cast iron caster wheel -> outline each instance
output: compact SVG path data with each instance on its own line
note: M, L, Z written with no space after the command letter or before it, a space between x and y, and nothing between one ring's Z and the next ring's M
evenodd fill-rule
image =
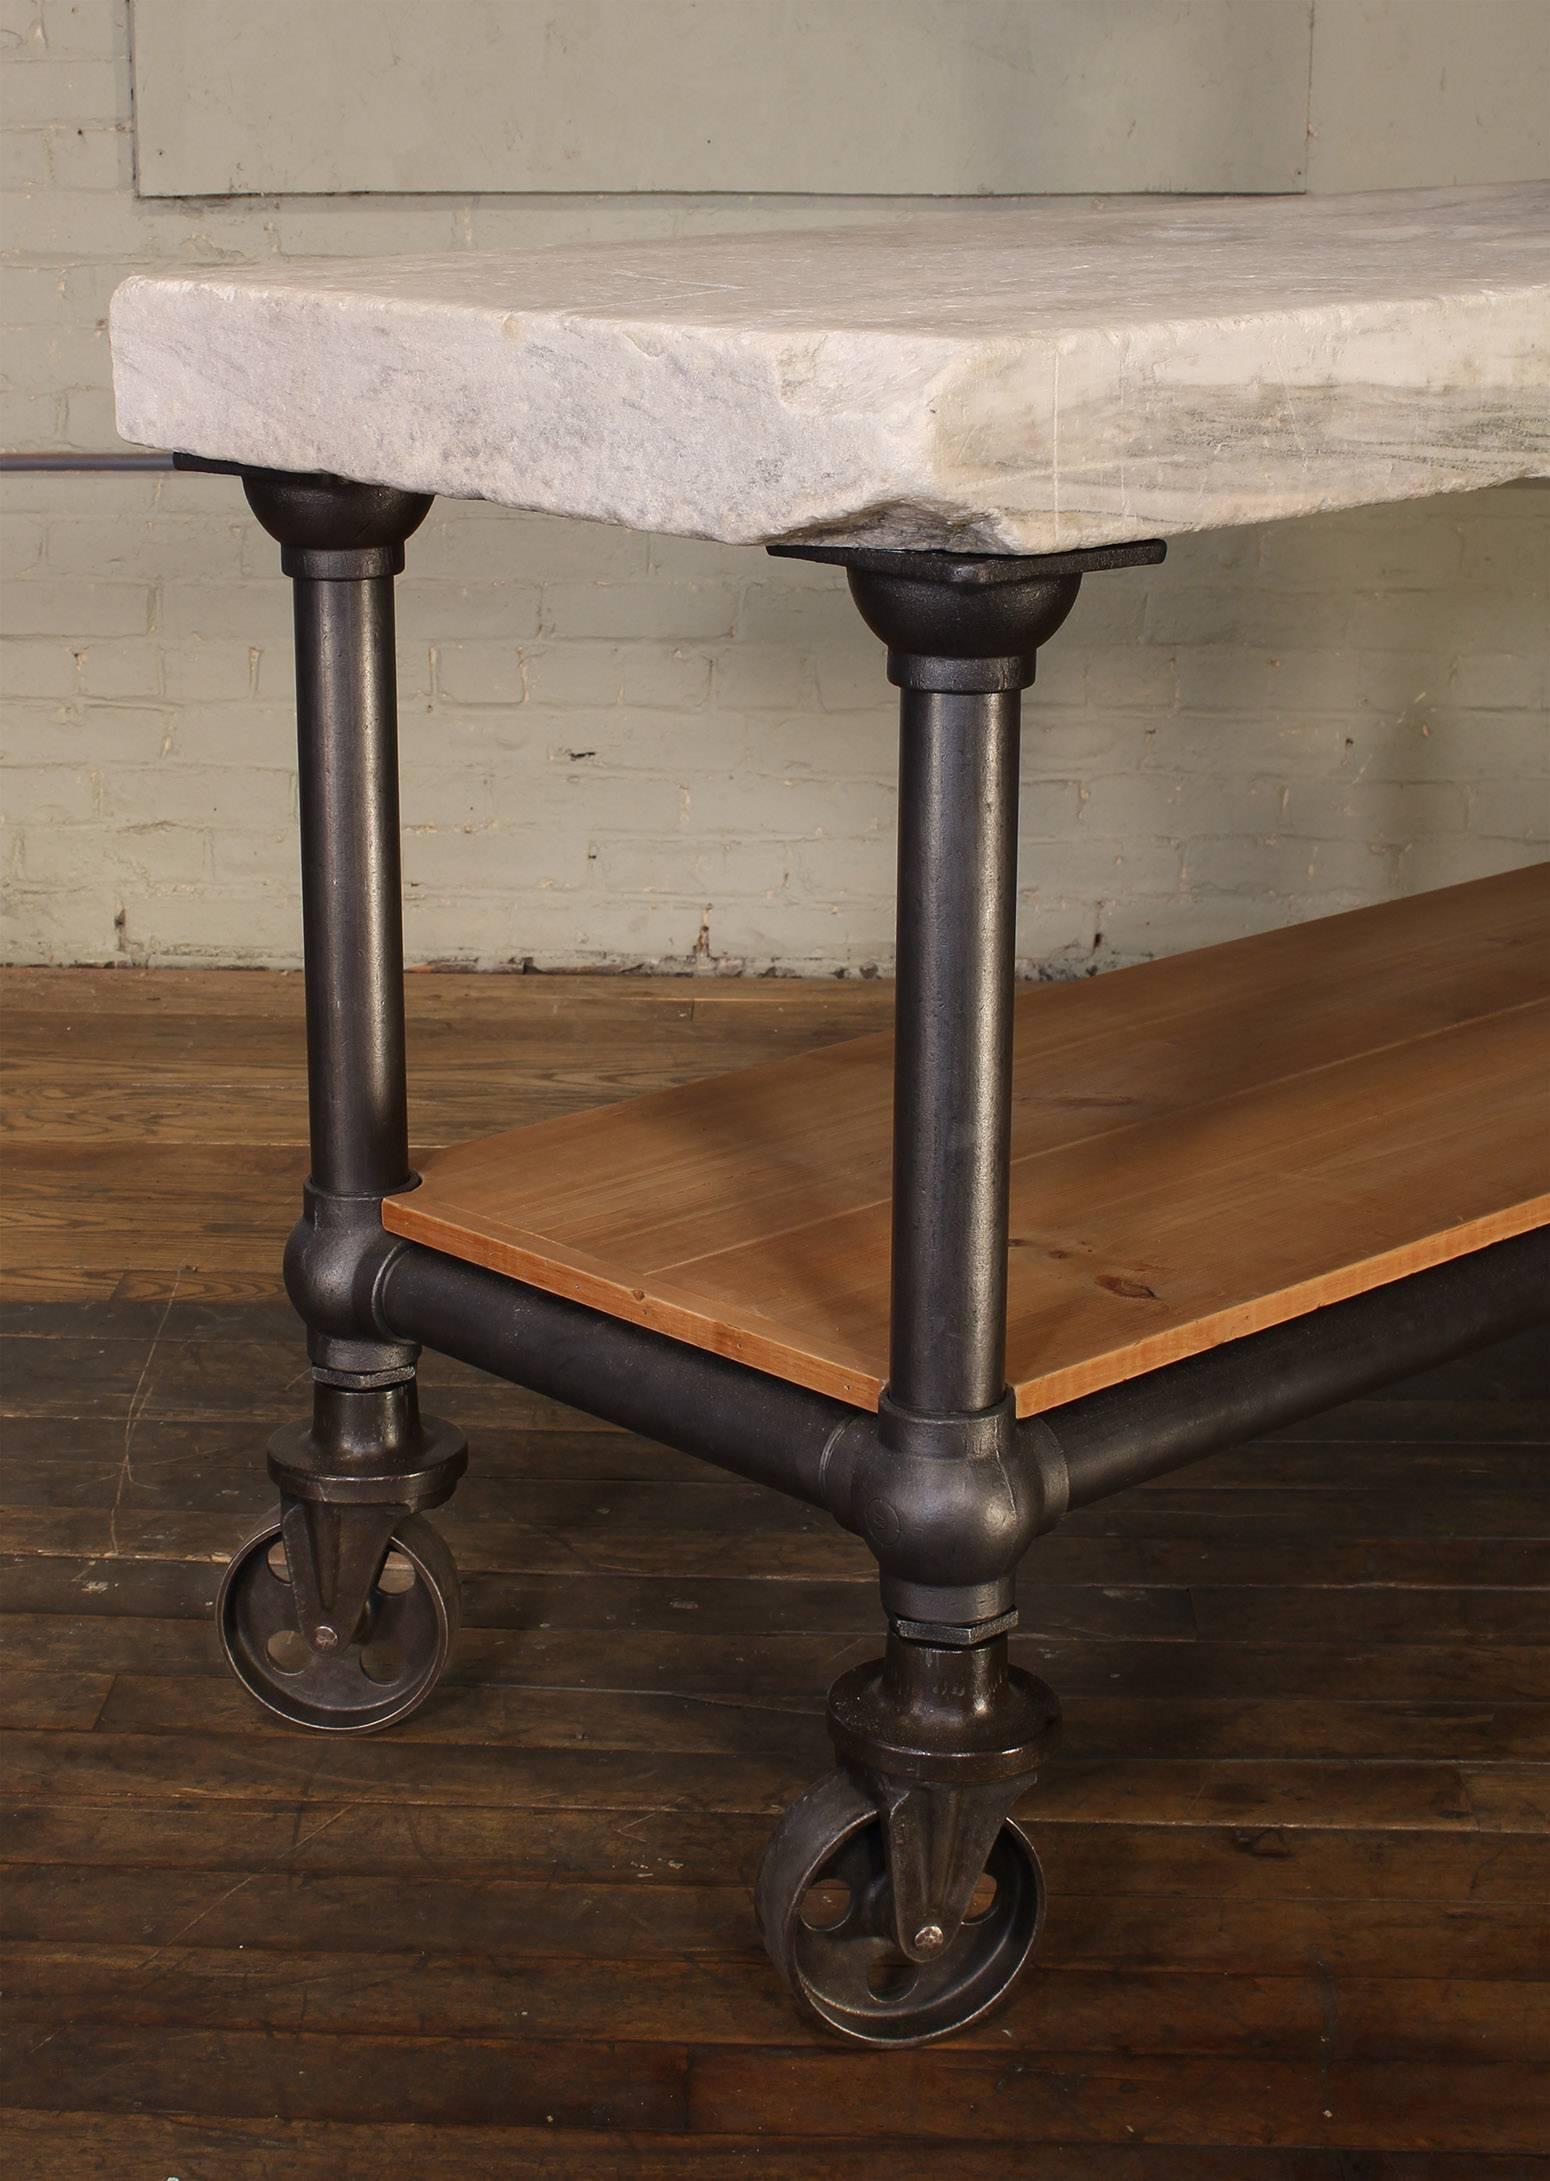
M372 1588L364 1623L356 1640L330 1654L313 1651L300 1632L279 1522L270 1522L238 1551L226 1571L216 1601L216 1621L224 1656L242 1686L269 1710L291 1724L333 1733L369 1733L400 1722L423 1704L441 1676L460 1622L459 1591L453 1556L429 1522L411 1515L398 1525Z
M760 1867L754 1899L766 1950L803 2011L830 2030L868 2045L911 2046L937 2039L977 2021L1008 1993L1034 1949L1044 1913L1044 1880L1032 1844L1019 1826L1007 1820L998 1835L968 1918L941 1958L920 1965L901 1953L893 1936L882 1820L875 1804L846 1774L836 1772L793 1804L776 1827Z

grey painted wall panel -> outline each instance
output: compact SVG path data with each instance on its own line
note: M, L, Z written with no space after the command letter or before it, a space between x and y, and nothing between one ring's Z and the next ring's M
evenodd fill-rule
M1312 0L198 0L136 0L133 12L139 188L147 195L373 192L634 192L1021 193L1112 190L1287 191L1303 187Z
M1309 187L1319 192L1540 179L1550 176L1550 0L1317 0L1310 102Z

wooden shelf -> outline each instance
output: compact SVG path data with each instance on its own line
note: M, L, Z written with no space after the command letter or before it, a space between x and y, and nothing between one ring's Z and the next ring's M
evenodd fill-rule
M1021 1415L1034 1413L1550 1221L1550 864L1074 983L1033 986L1017 999L1008 1361ZM421 1186L384 1204L390 1231L861 1406L876 1406L887 1358L891 1038L876 1036L463 1145L428 1161Z

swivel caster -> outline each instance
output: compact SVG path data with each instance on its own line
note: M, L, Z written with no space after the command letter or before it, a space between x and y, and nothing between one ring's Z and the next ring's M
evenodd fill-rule
M876 1802L843 1770L825 1778L787 1810L771 1839L756 1881L756 1911L766 1950L803 2012L829 2030L873 2046L912 2046L943 2037L980 2019L1007 1995L1032 1954L1043 1918L1044 1888L1038 1859L1024 1831L1009 1819L1000 1823L967 1914L949 1939L933 1924L916 1933L908 1954L899 1945L889 1874L884 1819Z
M411 1715L429 1697L444 1669L460 1620L458 1580L452 1554L432 1526L418 1515L402 1516L382 1539L361 1612L346 1632L301 1610L290 1556L303 1546L291 1514L284 1535L280 1521L271 1521L239 1550L225 1573L216 1601L217 1626L224 1656L242 1686L271 1712L291 1724L331 1733L365 1733L391 1726ZM313 1623L311 1641L302 1628L307 1620Z

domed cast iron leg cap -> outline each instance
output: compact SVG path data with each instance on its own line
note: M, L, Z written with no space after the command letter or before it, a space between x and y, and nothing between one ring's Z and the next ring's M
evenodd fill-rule
M1045 1890L1038 1860L1028 1836L1012 1821L1003 1822L985 1868L994 1897L980 1901L942 1951L924 1963L903 1957L894 1934L882 1819L876 1804L846 1773L836 1772L823 1779L784 1814L770 1840L756 1882L756 1911L767 1952L805 2013L826 2028L854 2041L875 2046L911 2046L943 2037L978 2020L1006 1996L1032 1954L1042 1922Z
M453 1556L432 1526L419 1516L407 1516L397 1526L371 1589L365 1619L349 1638L336 1630L334 1644L314 1650L301 1635L279 1521L271 1521L239 1550L226 1571L215 1603L217 1627L224 1656L242 1686L266 1708L290 1724L330 1733L370 1733L398 1723L420 1707L439 1681L459 1624L459 1591Z

